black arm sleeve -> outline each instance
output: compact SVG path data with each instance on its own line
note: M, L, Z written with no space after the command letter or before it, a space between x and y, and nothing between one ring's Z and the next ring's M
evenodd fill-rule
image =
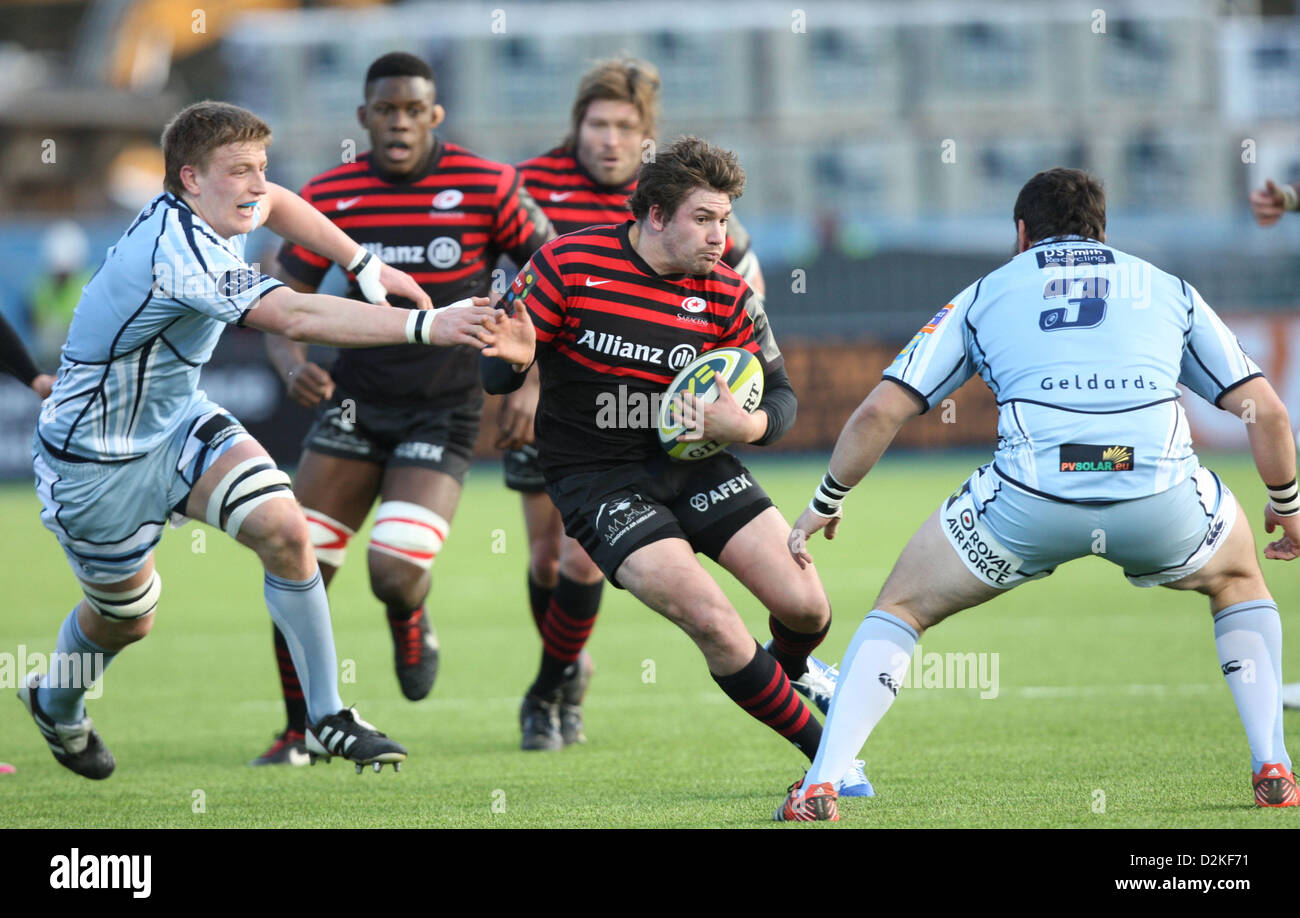
M11 374L25 385L29 385L40 372L16 332L4 317L0 314L0 369Z
M518 373L514 371L512 365L498 357L484 357L480 355L479 360L479 370L482 387L489 394L499 395L508 394L515 391L521 387L527 375L527 371Z
M794 425L797 412L797 398L784 367L769 373L765 378L764 395L758 407L764 410L768 416L768 425L766 433L753 444L763 446L776 442Z

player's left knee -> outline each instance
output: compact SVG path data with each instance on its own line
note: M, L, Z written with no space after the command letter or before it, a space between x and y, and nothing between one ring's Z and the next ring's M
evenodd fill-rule
M224 530L232 538L236 538L253 512L267 502L279 499L294 500L289 477L266 456L256 456L239 463L224 476L211 493L204 516L209 525ZM295 501L293 514L301 526L306 539L306 525Z
M417 602L424 597L421 587L448 535L450 526L445 518L420 504L402 501L385 501L379 506L369 542L372 589L377 597L386 602Z
M782 603L779 609L772 609L773 614L786 625L797 631L810 632L821 630L829 623L831 616L830 604L824 592L819 589L806 591L789 597L787 601Z

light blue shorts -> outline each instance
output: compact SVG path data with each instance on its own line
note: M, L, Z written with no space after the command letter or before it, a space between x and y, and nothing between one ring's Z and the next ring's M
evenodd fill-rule
M977 470L940 508L940 523L949 541L968 569L985 584L1004 590L1051 573L1060 563L1095 554L1120 566L1131 583L1145 587L1163 585L1190 575L1206 564L1229 534L1237 516L1237 501L1215 473L1201 466L1192 477L1155 496L1104 504L1062 503L1026 492L1000 476L989 464Z
M56 535L77 577L85 583L104 584L123 580L142 569L161 536L170 516L174 526L183 524L185 503L195 483L219 457L239 442L253 439L234 417L199 392L185 414L186 419L160 447L140 458L120 463L74 462L52 456L38 436L33 437L33 458L37 492L42 504L41 522Z

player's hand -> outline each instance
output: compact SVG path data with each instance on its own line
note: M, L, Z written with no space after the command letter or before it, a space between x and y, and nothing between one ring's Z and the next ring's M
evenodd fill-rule
M328 372L318 365L309 361L305 361L289 369L285 377L287 392L291 399L305 408L314 409L321 401L330 399L334 392L334 382Z
M501 412L498 418L499 433L494 444L496 448L514 450L534 442L535 436L534 425L540 390L537 370L533 369L529 371L523 385L517 390L505 396Z
M430 338L433 345L441 346L467 345L481 350L494 340L490 327L497 311L487 306L487 297L474 297L464 299L436 311Z
M687 392L682 394L682 416L688 427L687 432L678 437L678 442L692 442L702 440L713 440L722 443L748 443L763 436L766 426L763 420L745 411L735 399L729 387L724 384L717 384L718 397L711 403L703 403L695 393Z
M1249 200L1254 219L1260 226L1271 226L1281 218L1284 212L1284 199L1282 193L1270 178L1264 187L1251 192Z
M511 315L502 310L493 310L494 318L485 326L490 338L482 352L484 356L501 358L511 364L519 371L531 364L534 358L536 345L536 332L526 308L516 308Z
M50 374L39 374L30 382L30 388L43 400L49 397L57 377Z
M1300 556L1300 514L1281 516L1277 514L1270 503L1265 506L1265 525L1267 533L1272 533L1280 526L1284 534L1281 538L1266 545L1264 552L1266 558L1277 560L1293 560Z
M429 296L417 282L408 274L385 263L380 262L379 282L387 294L403 297L412 301L417 309L426 310L432 308L432 302ZM374 304L389 305L384 295L375 298L371 295L377 291L366 290L366 285L361 285L363 295Z
M796 522L788 538L788 547L792 556L802 570L814 560L807 550L807 540L817 532L824 529L826 538L831 540L835 537L842 514L828 519L815 513L810 509L805 509Z

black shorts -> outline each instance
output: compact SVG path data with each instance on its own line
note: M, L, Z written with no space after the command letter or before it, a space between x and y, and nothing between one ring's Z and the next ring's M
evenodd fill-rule
M371 462L389 467L411 466L442 472L462 483L472 455L481 416L481 408L460 406L435 410L361 402L336 391L334 399L321 404L313 425L304 439L303 448L327 456Z
M615 573L626 558L643 546L669 537L687 540L694 550L716 560L732 536L773 503L739 459L724 451L700 462L677 462L664 457L611 470L569 476L547 484L547 491L561 514L567 534L578 541L610 581L619 588Z
M538 462L538 454L535 446L528 444L517 450L506 450L503 455L504 482L507 488L524 493L545 493L545 481Z

